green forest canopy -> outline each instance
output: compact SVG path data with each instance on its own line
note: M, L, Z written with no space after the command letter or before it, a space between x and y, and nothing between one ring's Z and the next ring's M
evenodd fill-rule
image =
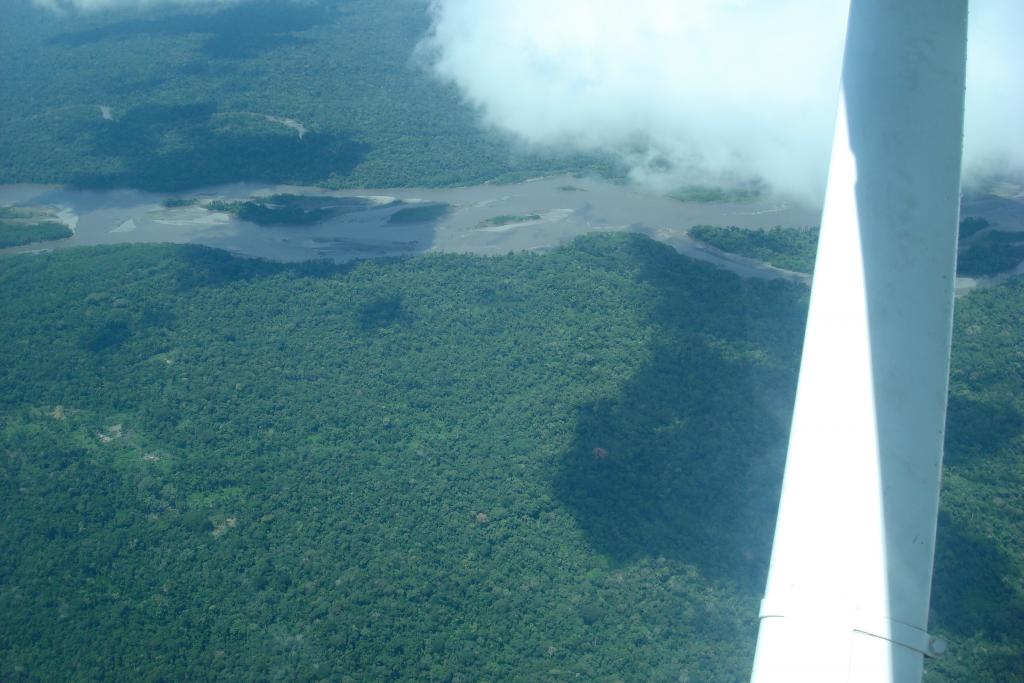
M339 187L468 185L496 179L513 180L564 171L589 171L620 178L626 171L609 156L534 152L479 124L477 112L462 102L454 88L435 79L413 50L428 28L427 3L357 0L292 3L258 0L233 5L151 8L146 11L56 15L38 8L27 0L0 2L0 130L0 183L41 182L100 188L127 187L168 192L242 181L261 181ZM299 121L308 131L301 135L282 120Z
M39 242L63 239L70 237L74 234L72 230L64 224L58 221L48 212L42 212L21 208L0 206L0 248L19 246Z
M813 273L820 228L797 228L776 226L769 229L751 229L732 226L727 227L700 225L690 229L689 236L723 251L762 261L778 268L805 273ZM985 218L965 217L960 223L957 265L957 274L968 277L991 276L1014 270L1024 261L1024 232L995 230Z
M92 248L0 261L0 515L0 680L548 680L729 682L746 679L752 656L808 293L799 285L739 279L636 235L589 236L549 255L427 256L350 264L271 264L198 247L138 246ZM477 114L414 60L413 47L428 25L423 3L311 2L287 5L259 0L235 6L54 17L23 1L0 3L0 182L55 182L98 188L125 186L169 192L245 180L347 187L469 184L575 170L622 178L624 169L608 156L533 153L478 125ZM958 300L931 631L951 640L950 656L928 664L928 683L1024 681L1024 287L1019 278ZM759 235L744 231L719 247L809 273L814 261L811 234ZM272 224L315 221L345 209L282 196L223 208ZM1008 262L1019 245L976 222L962 227L961 264ZM688 201L748 200L757 194L690 186L675 196ZM415 221L446 206L398 208L392 219ZM301 121L303 135L280 120Z
M521 254L495 258L438 255L337 265L284 265L241 259L198 247L140 246L93 248L3 260L0 270L0 339L10 361L0 366L0 545L0 676L8 680L253 680L510 680L737 681L748 676L770 543L807 296L802 285L737 278L638 235L591 235L548 255ZM1008 681L1024 675L1024 521L1022 427L1024 411L1024 286L1019 278L958 302L948 445L931 630L953 643L949 657L929 664L928 681Z
M751 229L732 226L727 227L704 225L700 225L692 227L688 234L693 238L727 252L758 260L782 269L804 273L812 273L816 255L819 232L818 227L798 228L776 226L769 229Z

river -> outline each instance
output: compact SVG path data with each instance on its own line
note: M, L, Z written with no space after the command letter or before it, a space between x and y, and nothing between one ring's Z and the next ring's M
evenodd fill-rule
M5 252L27 252L98 244L170 242L204 244L241 255L286 261L328 258L340 262L360 258L430 252L449 252L491 255L527 250L544 251L566 243L578 236L593 231L631 231L648 235L691 257L711 262L745 276L808 281L807 277L775 269L758 262L716 251L689 238L686 233L694 224L731 225L747 228L817 225L821 209L771 198L741 203L680 202L639 187L565 175L512 184L490 184L451 188L393 188L328 191L320 188L254 183L240 183L173 195L129 190L91 191L39 185L0 185L0 205L28 205L50 207L76 230L72 239L1 250ZM365 206L311 226L260 226L196 206L168 208L161 204L166 198L238 200L281 193L323 197L366 197ZM394 224L388 220L399 207L425 203L448 203L452 209L438 220ZM486 225L497 216L532 217L505 225ZM1020 216L1024 216L1024 202L1015 202Z
M694 203L677 201L634 186L568 176L555 176L514 184L490 184L452 188L393 188L329 191L319 188L253 183L241 183L172 195L130 190L92 191L40 185L0 185L0 205L31 205L56 209L76 230L71 239L8 249L2 252L26 252L100 244L169 242L205 244L243 255L288 262L328 257L336 261L424 252L451 252L490 255L527 250L548 250L592 231L630 231L643 233L693 257L713 262L747 276L804 278L708 248L686 237L687 230L696 224L735 225L748 228L815 225L820 210L780 200L761 200L743 203ZM366 197L368 206L311 226L260 226L196 206L166 208L161 202L168 198L237 200L281 193L323 197ZM438 220L403 224L388 223L389 217L399 208L395 200L406 206L427 203L448 203L450 212ZM537 218L504 225L480 226L496 216L533 216Z

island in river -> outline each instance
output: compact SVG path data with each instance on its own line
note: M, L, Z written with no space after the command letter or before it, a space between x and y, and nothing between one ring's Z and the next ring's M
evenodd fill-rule
M630 231L646 234L694 257L715 261L748 275L787 276L784 272L718 253L686 237L692 225L716 223L755 228L779 224L809 226L818 222L818 209L772 199L733 203L683 202L636 187L599 180L557 176L514 184L490 184L453 188L399 188L329 191L320 188L241 183L176 195L127 190L96 191L34 185L0 186L0 205L57 207L74 215L75 237L58 243L36 244L4 251L21 251L131 242L197 243L224 249L236 254L290 262L321 258L337 261L435 251L491 255L528 250L545 251L566 243L584 233L598 231ZM332 199L346 206L326 219L312 224L262 225L242 219L237 212L210 210L242 202L282 195L296 195L316 200L322 208ZM504 216L522 217L510 222L495 219ZM422 215L423 220L406 220L410 216ZM444 206L445 210L422 210Z
M514 184L489 184L451 188L397 188L329 191L322 188L242 183L173 195L130 190L94 191L35 185L0 185L0 206L47 207L64 215L76 232L70 239L3 249L5 253L101 244L160 242L204 244L240 255L289 262L324 258L339 262L362 258L404 255L427 252L449 252L491 255L522 251L547 251L589 232L638 232L670 245L683 254L714 263L744 276L809 280L806 274L794 273L722 251L690 238L688 232L694 225L717 225L756 229L776 226L809 227L818 225L820 208L772 197L720 202L682 201L639 187L590 178L552 176ZM302 198L323 220L281 223L245 220L247 213L229 209L253 202L266 204L276 197ZM993 216L1006 228L1024 231L1024 199L986 195L965 203L965 215ZM967 289L976 283L965 279L960 285Z

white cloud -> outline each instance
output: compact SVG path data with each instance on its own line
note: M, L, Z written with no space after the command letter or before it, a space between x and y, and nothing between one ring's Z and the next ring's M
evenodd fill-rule
M532 144L619 152L632 165L635 178L658 184L737 182L760 178L782 191L815 199L823 188L837 93L848 0L432 0L433 30L422 46L440 77L454 82L489 124L517 134ZM1024 41L1016 37L1024 23L1023 0L971 0L964 171L971 175L1024 170ZM247 0L33 0L37 5L60 11L145 9L161 5L230 6Z
M968 175L1005 172L1024 173L1024 43L1019 36L1024 23L1024 3L1020 0L974 0L971 5L968 57L965 145L965 170Z
M632 162L636 177L666 184L764 179L783 192L816 199L823 189L836 102L848 0L433 0L434 28L424 47L438 75L457 84L468 101L479 107L486 121L536 144L613 150ZM1004 165L1022 167L1022 79L1024 55L1012 33L1024 25L1024 4L1017 0L975 0L972 31L966 168L978 170L1001 155ZM666 160L674 170L663 172Z

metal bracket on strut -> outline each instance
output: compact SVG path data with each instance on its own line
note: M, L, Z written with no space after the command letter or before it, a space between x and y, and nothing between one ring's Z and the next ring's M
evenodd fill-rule
M941 658L947 650L948 645L944 638L931 636L924 630L888 618L855 613L846 621L852 633L856 633L885 640L920 653L928 658ZM794 618L819 620L812 611L796 610L787 610L781 605L764 598L761 602L759 618Z

